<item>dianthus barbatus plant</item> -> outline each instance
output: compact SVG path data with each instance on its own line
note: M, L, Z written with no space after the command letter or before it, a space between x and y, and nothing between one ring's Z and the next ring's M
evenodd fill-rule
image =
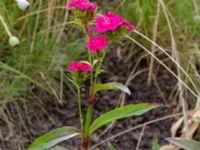
M69 79L77 90L77 98L79 113L80 124L80 128L76 128L71 126L67 126L63 127L53 130L39 138L34 141L28 148L28 150L40 150L47 149L54 146L58 143L76 136L79 136L81 140L81 148L84 150L88 150L90 145L90 140L91 136L95 131L101 127L110 123L117 120L128 117L141 115L144 113L157 107L159 105L145 103L139 104L131 104L124 106L116 108L110 111L103 114L94 120L92 120L93 111L94 107L93 108L96 93L102 90L121 90L127 94L131 94L130 90L127 87L120 83L115 82L103 83L98 83L98 78L99 74L103 71L102 64L106 55L108 51L109 45L112 41L119 40L124 33L129 32L134 30L134 27L131 23L117 15L112 12L109 12L105 14L97 15L97 3L93 2L93 3L88 0L71 0L67 5L67 9L73 12L75 16L75 23L79 25L83 29L83 33L85 37L85 41L87 49L88 56L88 60L76 61L71 61L68 67L69 75ZM87 112L83 115L81 104L81 89L84 85L85 82L90 82L89 95L88 99ZM86 116L85 118L82 116Z

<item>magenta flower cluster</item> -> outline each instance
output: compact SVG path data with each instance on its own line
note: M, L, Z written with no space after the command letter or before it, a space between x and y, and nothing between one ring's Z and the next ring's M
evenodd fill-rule
M87 64L89 63L83 62L78 62L72 61L71 63L70 61L70 66L68 68L69 71L72 72L76 71L81 72L86 72L86 73L91 71L92 69L91 65Z
M124 19L116 15L112 12L109 12L109 13L96 17L96 31L99 33L103 33L107 31L113 31L119 29L117 28L128 27L130 31L133 31L134 30L134 26L131 23Z
M104 36L100 35L100 36L93 37L89 37L89 40L86 44L88 48L89 48L91 52L101 51L101 50L105 49L108 43L108 39Z
M71 0L67 6L68 11L69 10L73 8L77 8L81 10L82 11L86 10L90 11L94 11L96 9L97 5L96 3L90 3L89 0Z
M100 34L111 31L111 32L114 31L119 30L117 29L128 28L130 31L134 31L134 26L128 21L118 16L112 12L108 12L107 14L100 15L95 18L96 23L95 24L95 29L98 34ZM88 40L86 43L86 45L91 52L94 53L98 51L101 51L105 49L109 42L107 37L103 35L94 36L90 35ZM97 6L96 2L92 3L88 0L70 0L69 4L67 5L67 9L69 10L73 8L77 9L81 11L91 12L94 13L94 12L97 7ZM70 62L69 71L72 72L76 71L83 72L89 72L93 69L92 68L89 64L77 62ZM92 32L92 28L90 25L88 26L88 24L83 25L88 27L89 27L89 32L90 34Z

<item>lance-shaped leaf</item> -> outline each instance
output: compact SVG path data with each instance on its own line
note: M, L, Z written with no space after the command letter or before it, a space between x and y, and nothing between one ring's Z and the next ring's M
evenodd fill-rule
M69 126L64 126L66 127L62 127L51 131L35 140L28 148L27 150L42 150L47 149L53 146L54 146L59 143L70 138L77 136L79 133L77 129L73 127Z
M193 140L186 139L174 138L168 138L167 140L177 146L186 150L199 150L200 148L200 142Z
M110 83L99 84L95 84L94 87L94 94L99 91L104 90L120 90L130 95L131 93L129 89L124 85L120 83L114 82L108 82Z
M121 119L132 116L137 116L141 115L146 112L155 108L159 106L154 104L142 103L144 104L132 104L117 108L106 113L97 118L92 124L90 129L90 133L92 133L97 129L113 121Z

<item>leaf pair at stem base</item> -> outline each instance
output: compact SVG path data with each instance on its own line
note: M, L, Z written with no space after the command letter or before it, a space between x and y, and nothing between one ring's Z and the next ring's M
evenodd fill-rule
M91 135L94 131L103 126L114 121L128 117L134 116L138 116L144 114L144 113L157 107L159 106L145 103L142 104L132 104L117 108L106 113L97 118L92 124L90 128L90 133ZM75 128L70 126L65 126L67 127L63 127L53 130L39 138L32 144L29 146L28 150L43 150L54 146L63 141L64 141L81 134L79 130Z

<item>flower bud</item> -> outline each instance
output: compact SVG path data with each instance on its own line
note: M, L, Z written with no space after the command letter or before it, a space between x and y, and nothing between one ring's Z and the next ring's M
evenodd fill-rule
M17 0L18 7L22 10L25 11L28 6L30 5L28 1L26 0Z
M14 36L11 36L9 40L9 42L10 46L15 47L13 46L19 45L20 42L18 38Z

